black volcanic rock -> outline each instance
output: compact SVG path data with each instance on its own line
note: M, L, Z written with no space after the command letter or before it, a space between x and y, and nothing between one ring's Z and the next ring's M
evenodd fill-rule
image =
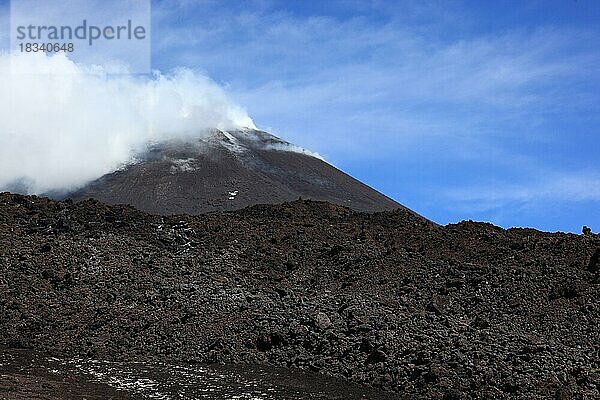
M244 130L227 132L214 130L205 137L159 143L153 146L134 163L119 171L104 176L68 196L76 200L92 198L111 204L130 204L142 210L158 214L197 214L209 212L234 210L257 204L277 204L302 198L325 201L343 205L359 211L373 212L403 208L403 206L307 152L262 131Z
M530 229L503 229L484 223L465 222L439 227L403 209L373 214L361 213L330 203L308 201L256 206L239 211L191 216L152 216L126 206L109 206L96 201L57 202L42 198L3 194L0 198L0 346L30 349L57 356L182 364L222 362L240 364L258 364L306 370L392 391L402 398L444 399L455 398L591 399L600 397L600 282L597 271L600 236L546 233ZM11 376L0 364L0 387Z

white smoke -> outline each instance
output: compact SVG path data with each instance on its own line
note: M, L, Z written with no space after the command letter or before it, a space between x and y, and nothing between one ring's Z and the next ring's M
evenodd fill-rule
M288 143L273 143L265 146L264 148L268 150L283 151L298 153L310 156L321 160L326 161L324 157L317 152L313 152L302 147Z
M221 88L207 77L183 69L167 75L156 72L152 78L129 75L108 75L102 67L76 64L63 55L7 55L0 55L0 191L21 187L21 191L32 193L73 189L120 167L149 142L189 136L197 136L213 128L224 130L246 127L254 128L253 122L244 110L230 101Z

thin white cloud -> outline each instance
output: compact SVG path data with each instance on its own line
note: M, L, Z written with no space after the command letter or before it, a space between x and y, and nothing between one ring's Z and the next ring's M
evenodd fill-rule
M518 183L500 183L496 185L486 185L449 189L444 192L444 197L451 201L470 205L474 203L481 204L487 204L489 208L495 208L516 202L523 203L532 203L543 201L577 202L586 201L600 201L600 173L579 172L570 174L560 173L546 174L537 178Z
M580 43L593 43L588 32L566 29L543 28L506 32L458 40L450 40L422 33L420 27L392 20L378 25L360 17L341 20L328 17L300 18L264 11L229 15L235 24L217 23L222 15L207 15L206 24L194 25L178 24L174 27L167 16L156 49L186 63L199 66L226 79L230 89L241 103L249 105L256 121L292 133L288 137L307 147L317 142L300 131L306 124L305 114L318 121L324 113L331 122L323 129L341 138L327 138L331 145L346 135L350 121L354 122L353 140L359 142L370 142L373 131L397 142L399 134L410 138L444 134L448 137L482 136L495 129L494 135L520 135L525 130L530 137L540 134L534 127L549 114L563 113L591 103L581 84L591 77L591 69L600 62L600 55L591 47L587 48ZM183 49L176 44L183 38L197 38L191 48ZM382 109L396 118L368 119ZM324 146L316 149L328 153L333 149ZM244 72L240 74L240 63L244 65Z

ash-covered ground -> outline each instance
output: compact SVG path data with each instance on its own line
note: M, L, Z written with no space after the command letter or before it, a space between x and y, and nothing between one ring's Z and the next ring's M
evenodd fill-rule
M455 399L465 398L600 399L600 235L549 234L529 229L504 230L488 224L468 222L439 227L406 210L367 214L322 202L298 201L281 205L256 206L239 211L195 216L153 216L125 206L108 206L95 201L57 202L41 198L4 194L0 196L0 344L5 349L31 349L50 356L117 361L198 365L213 363L257 364L307 370L388 391L389 397ZM14 375L0 373L0 389Z

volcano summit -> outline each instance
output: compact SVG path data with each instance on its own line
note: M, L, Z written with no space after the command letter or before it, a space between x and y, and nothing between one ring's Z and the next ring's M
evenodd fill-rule
M248 129L230 131L213 130L207 135L198 138L173 140L154 144L134 162L116 172L103 176L68 196L78 201L92 198L111 204L130 204L141 210L157 214L197 214L216 211L230 211L258 204L276 204L303 198L324 201L346 206L358 211L373 212L404 208L398 203L325 162L318 156L263 131Z

